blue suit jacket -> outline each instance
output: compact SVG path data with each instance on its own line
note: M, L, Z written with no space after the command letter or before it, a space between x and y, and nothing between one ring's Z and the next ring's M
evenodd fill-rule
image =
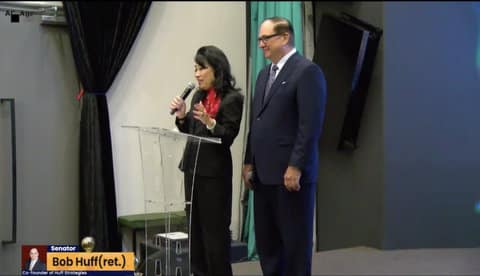
M272 85L271 89L267 98L263 101L270 65L266 66L259 74L256 83L255 91L250 114L250 128L244 164L254 164L256 169L255 174L263 184L276 185L285 183L283 178L286 168L290 165L299 168L302 172L300 183L309 183L316 182L318 171L318 146L323 122L326 99L326 82L322 71L319 66L300 55L296 53L289 58Z

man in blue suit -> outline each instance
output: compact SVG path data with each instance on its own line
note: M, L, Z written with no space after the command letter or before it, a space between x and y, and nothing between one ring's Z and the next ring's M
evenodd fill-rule
M323 121L326 98L326 82L321 68L297 53L294 44L294 32L291 24L286 18L274 17L265 20L260 27L258 41L265 57L272 62L258 74L250 117L250 125L243 171L243 176L246 187L254 189L254 216L256 243L262 269L264 275L311 275L311 263L313 248L313 227L316 184L318 169L318 147Z
M46 264L39 259L39 253L37 248L31 248L29 252L30 259L25 263L24 270L29 271L46 271Z

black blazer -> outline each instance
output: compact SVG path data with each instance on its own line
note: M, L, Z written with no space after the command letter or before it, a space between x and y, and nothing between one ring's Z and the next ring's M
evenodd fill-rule
M214 137L221 138L222 144L214 144L203 142L200 145L197 167L195 173L199 175L212 177L219 176L232 176L232 158L230 148L239 131L242 117L243 107L243 95L236 91L230 91L222 96L220 105L215 119L216 123L213 133L201 122L195 119L192 112L194 104L203 100L208 92L199 90L193 95L191 102L191 107L182 124L178 117L175 122L177 127L181 132L204 137ZM198 148L198 144L191 141L187 141L182 161L179 166L182 171L186 172L193 173L195 161L195 156Z
M32 271L46 271L46 264L39 259L38 259L34 266L33 267ZM24 268L24 270L29 270L31 260L30 259L26 261Z
M288 166L294 166L302 170L301 183L311 183L316 181L318 170L318 144L323 122L326 100L326 82L321 68L296 52L287 61L274 82L266 99L263 99L270 68L269 64L259 73L256 83L250 118L250 127L244 164L255 164L257 176L263 184L278 185L284 183L283 175Z

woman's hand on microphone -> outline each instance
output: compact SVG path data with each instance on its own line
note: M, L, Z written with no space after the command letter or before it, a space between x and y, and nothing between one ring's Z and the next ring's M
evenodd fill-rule
M170 108L172 110L177 109L177 111L175 113L176 117L180 119L183 119L186 115L186 106L185 102L181 97L177 96L171 101Z

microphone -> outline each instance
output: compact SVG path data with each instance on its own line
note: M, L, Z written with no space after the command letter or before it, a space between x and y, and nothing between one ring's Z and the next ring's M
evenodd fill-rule
M191 82L189 82L187 86L184 90L180 97L183 99L181 100L185 100L194 88L195 88L195 84ZM170 111L170 115L173 115L177 110L176 108Z

